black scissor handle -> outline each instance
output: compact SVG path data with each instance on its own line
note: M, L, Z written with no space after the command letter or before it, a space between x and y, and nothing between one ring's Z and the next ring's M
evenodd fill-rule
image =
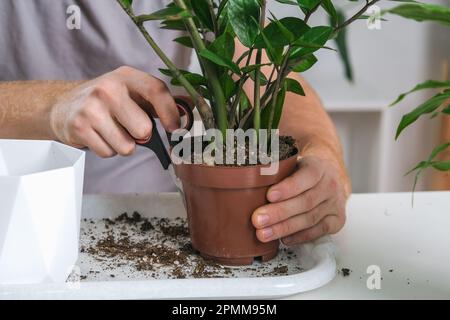
M156 154L164 169L167 170L171 163L171 159L169 154L157 129L156 122L154 118L148 110L147 113L150 118L152 122L152 135L149 141L145 142L141 142L137 141L137 144L150 149ZM188 102L180 98L176 98L175 101L179 110L182 115L186 116L186 124L181 128L188 131L193 127L194 119L193 112ZM171 137L171 133L166 132L169 143L172 148L179 141L172 141Z

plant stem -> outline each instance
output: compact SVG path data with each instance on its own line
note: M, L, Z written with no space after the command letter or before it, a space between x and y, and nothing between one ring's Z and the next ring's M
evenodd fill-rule
M213 31L216 37L218 36L218 29L217 25L216 16L214 11L214 7L213 0L207 0L209 9L213 24Z
M287 75L285 73L286 65L287 67L288 58L291 52L292 48L291 49L290 45L287 51L278 75L276 80L275 87L272 97L272 102L268 126L268 138L270 142L271 135L271 131L273 124L274 116L276 107L278 100L278 95L281 84L281 83Z
M215 66L205 59L198 57L204 67L206 77L211 87L214 98L214 108L216 117L217 125L225 138L227 127L228 129L226 102L222 87L217 75ZM206 47L194 21L191 17L184 19L187 28L192 40L195 49L197 53L207 48ZM183 0L174 0L175 4L185 10L189 9Z
M145 28L142 23L138 22L135 18L135 16L131 10L123 5L123 3L119 0L117 1L135 24L138 28L148 43L154 51L162 61L172 73L175 78L179 81L186 91L194 101L198 109L204 125L206 129L214 128L215 126L214 116L206 101L204 99L196 90L187 79L186 79L175 65L167 56L157 44Z
M259 139L259 132L261 128L261 102L260 98L261 98L260 94L261 86L261 68L262 67L258 66L255 71L254 92L254 110L255 110L253 118L254 129L256 130L257 135L257 139ZM261 0L260 28L263 30L265 23L266 0ZM255 64L257 65L261 64L262 56L262 49L258 49L257 51Z
M373 1L366 0L366 5L353 16L349 19L338 26L334 29L334 33L338 32L339 31L349 25L355 21L362 15L366 12L369 7L380 1L381 0L371 0Z

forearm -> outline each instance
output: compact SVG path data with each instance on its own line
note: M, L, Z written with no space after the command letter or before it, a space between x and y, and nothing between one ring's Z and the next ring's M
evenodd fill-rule
M351 193L351 184L344 164L342 146L334 125L328 114L323 107L320 99L317 94L305 80L296 74L292 74L288 76L299 81L304 89L305 93L305 97L291 93L287 93L280 125L280 134L285 135L289 135L295 138L298 144L302 156L311 156L330 161L335 164L341 175L341 177L345 183L345 188L348 195Z
M21 81L19 82L0 82L0 138L13 139L40 139L57 140L51 125L51 111L52 107L61 95L77 86L80 82L50 81Z

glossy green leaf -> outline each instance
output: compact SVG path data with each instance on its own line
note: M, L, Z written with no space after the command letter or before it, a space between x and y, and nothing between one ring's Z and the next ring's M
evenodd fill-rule
M433 150L429 157L429 161L433 160L441 153L447 149L450 148L450 142L448 142L440 145Z
M207 28L208 30L213 31L214 31L214 17L211 16L211 13L209 7L208 0L195 0L190 2L194 13L203 26Z
M286 4L293 5L297 6L298 4L299 3L293 0L277 0L275 1L283 4Z
M235 43L233 37L228 33L224 33L216 39L214 41L210 46L209 49L218 55L225 58L229 60L232 60L234 56L235 52Z
M398 15L408 19L412 19L418 21L432 21L440 23L446 25L450 25L450 7L441 5L414 2L412 3L406 3L385 11L384 12L388 12L392 14Z
M196 86L207 85L207 82L204 76L198 74L183 70L179 70L183 75L192 85L196 87ZM172 72L168 69L159 69L159 70L162 74L172 78L171 83L172 85L179 86L181 85L177 79L173 78Z
M165 20L161 22L161 29L173 30L182 31L187 31L185 24L183 20Z
M190 14L190 13L183 9L175 6L171 6L157 11L153 13L149 14L140 15L135 18L138 22L142 22L156 20L178 20L192 16Z
M449 115L450 115L450 104L442 110L442 113Z
M442 81L428 80L424 82L417 85L412 89L400 95L395 101L390 104L390 106L394 106L400 102L408 95L415 92L426 89L448 88L450 88L450 81Z
M298 43L299 47L296 47L292 52L290 58L293 59L312 53L316 51L328 41L333 32L333 28L326 26L318 26L312 28L305 33L302 37L294 42L294 44ZM302 44L311 44L316 47L311 47L307 48L302 46Z
M409 113L403 116L397 130L396 139L398 138L403 130L413 123L423 115L428 114L434 112L438 108L448 99L450 99L450 91L440 93L436 95L419 106Z
M269 103L269 106L263 109L263 111L261 115L261 128L266 129L277 129L279 126L284 105L287 90L286 83L281 89L278 94L277 98L277 102L275 106L273 121L272 126L271 128L267 128L269 127L270 116L272 104L272 99Z
M432 165L434 169L441 171L450 171L450 161L439 161L441 162L436 162Z
M309 11L316 7L320 4L321 0L297 0L298 4L300 7Z
M120 0L120 1L125 8L130 9L132 6L133 0Z
M227 73L225 73L219 78L223 91L224 91L224 95L226 99L227 100L231 98L236 92L236 84L232 77Z
M335 27L338 25L338 19L339 21L338 13L336 9L331 0L322 0L321 5L328 14L332 26Z
M304 72L308 70L318 61L316 57L312 54L310 54L301 59L300 62L295 65L292 69L292 71L297 72Z
M174 40L174 41L180 44L190 48L193 48L193 44L191 38L188 36L181 36L183 37L179 37L175 39Z
M264 33L269 40L270 38L271 45L274 47L283 47L287 45L292 42L288 37L284 35L280 28L280 24L292 34L294 35L294 40L298 39L307 32L310 28L305 24L303 20L293 17L289 17L278 20L278 23L273 21L267 25L264 29ZM261 34L257 38L255 42L255 48L265 48L266 46Z
M259 27L258 22L260 18L260 6L258 0L228 0L228 4L227 6L229 22L232 26L235 33L242 44L247 47L252 47L257 36L259 32Z
M205 58L218 65L229 69L233 71L234 73L239 74L241 73L240 70L239 66L232 61L232 60L225 57L220 56L213 52L207 49L205 49L201 51L200 50L199 55L204 58Z
M305 93L303 88L299 82L297 80L289 78L287 78L285 79L286 85L286 89L288 92L292 92L299 95L304 96L305 96Z

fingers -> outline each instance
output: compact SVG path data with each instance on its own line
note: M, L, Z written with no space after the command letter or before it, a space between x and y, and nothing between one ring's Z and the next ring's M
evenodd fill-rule
M112 147L95 131L90 129L84 133L82 137L81 142L85 145L92 151L99 156L103 158L107 158L112 157L116 155L116 153Z
M256 232L258 239L263 242L266 242L285 237L294 234L300 230L305 230L313 227L318 224L328 215L333 214L332 207L328 201L325 201L320 204L311 210L305 213L295 215L288 219L264 228L258 229Z
M282 242L286 245L289 246L297 244L309 242L317 239L325 235L330 234L334 234L341 230L345 223L345 215L329 215L324 218L321 222L314 226L310 228L296 233L287 237L282 238Z
M295 173L281 182L271 187L268 192L267 197L270 202L274 202L281 201L292 198L312 188L319 183L324 174L323 166L320 165L320 160L308 158L302 160L299 164L299 170Z
M125 131L123 127L119 124L109 115L104 117L102 121L97 122L93 124L93 128L101 135L108 145L112 147L117 154L124 156L128 156L132 154L135 150L136 143L134 139Z
M252 217L252 221L254 226L259 229L281 222L299 214L307 212L312 210L327 199L329 196L329 190L326 189L326 184L323 177L316 186L290 199L276 203L272 203L259 208L255 211Z
M167 131L172 132L180 127L180 116L175 101L170 92L166 84L161 80L141 71L127 67L120 67L117 71L123 78L131 96L138 94L152 105L161 121L162 124Z
M131 99L129 97L125 96L122 101L123 101L122 105L114 109L114 116L117 120L127 131L135 140L140 141L146 142L151 138L152 130L152 123L149 117L145 111L140 107Z

